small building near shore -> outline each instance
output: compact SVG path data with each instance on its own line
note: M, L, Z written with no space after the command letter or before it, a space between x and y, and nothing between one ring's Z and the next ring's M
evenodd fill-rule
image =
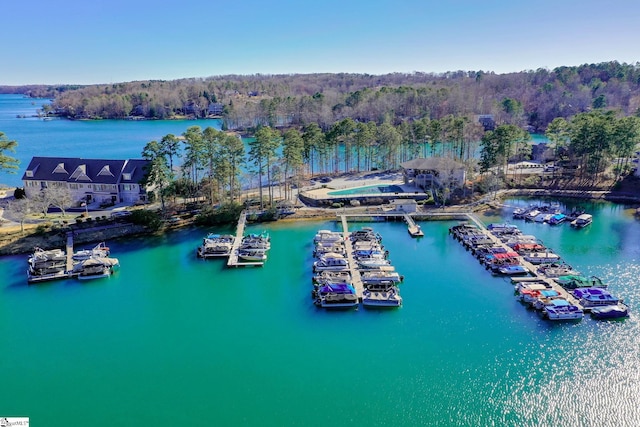
M390 205L394 211L398 212L411 213L415 213L417 210L417 204L416 200L412 199L390 199Z
M49 188L57 188L68 189L74 202L79 203L83 202L90 203L94 202L107 203L128 203L145 202L147 189L141 183L146 173L145 168L149 162L141 159L115 160L56 157L33 157L26 169L22 179L27 198L34 197L43 190Z

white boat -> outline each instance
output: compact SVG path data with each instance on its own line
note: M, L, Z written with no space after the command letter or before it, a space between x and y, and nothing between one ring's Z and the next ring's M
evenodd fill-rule
M577 228L582 228L587 226L591 224L593 219L592 215L588 214L581 214L574 220L570 223L571 226Z
M532 264L555 263L560 261L560 256L554 253L550 252L540 252L536 253L530 253L523 256L524 260Z
M119 261L115 258L98 257L94 257L82 261L75 265L74 265L73 273L77 275L78 280L88 280L108 277L113 273L113 269L119 265Z
M355 261L360 268L369 269L373 269L390 265L390 261L384 258L361 258Z
M248 235L243 237L241 243L240 247L246 249L263 249L267 250L270 249L270 239L261 235Z
M385 271L376 270L372 271L365 271L361 273L361 278L362 282L366 285L380 283L388 282L397 283L401 282L403 279L397 272L393 271Z
M364 290L362 302L363 306L368 307L398 307L402 305L402 299L396 287L392 285L388 290L380 291L370 290L368 289Z
M538 211L540 210L534 209L525 214L525 220L532 221L536 218L536 216L540 214L542 212Z
M261 249L242 248L237 251L238 258L242 259L246 261L255 261L262 262L266 261L267 257L265 250Z
M318 306L324 308L349 308L358 306L359 303L357 295L353 294L338 294L330 293L319 297L313 302Z
M327 271L322 271L315 275L314 275L312 279L314 283L320 284L335 283L341 283L348 284L352 282L351 274L347 271L335 271L325 270Z
M343 255L335 253L328 253L321 256L313 265L314 271L325 271L329 270L338 271L345 271L349 269L348 261Z
M64 277L65 273L66 273L67 261L66 253L60 249L46 250L36 247L33 254L28 259L28 281L31 282L50 280L57 278Z
M337 242L343 240L343 235L339 232L335 232L328 230L319 230L316 234L314 238L314 242L317 243Z
M315 244L314 253L314 257L319 257L327 253L336 253L346 255L346 249L344 243L341 241L332 241L328 242L319 242Z
M72 258L75 261L80 261L88 259L94 257L108 257L110 253L109 249L104 242L103 242L90 249L80 250L73 253Z

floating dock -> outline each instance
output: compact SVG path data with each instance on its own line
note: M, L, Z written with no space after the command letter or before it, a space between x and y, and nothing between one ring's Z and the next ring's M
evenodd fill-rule
M357 264L354 258L353 253L353 246L350 237L350 233L348 229L348 224L346 216L342 215L341 219L343 230L343 235L345 246L346 256L348 261L350 274L351 274L352 284L355 288L358 299L361 303L363 297L364 287L360 273L360 271L356 268Z
M240 215L237 226L236 231L235 238L233 244L227 263L227 267L257 266L263 266L265 262L261 261L240 261L238 254L239 249L243 239L246 222L246 211L243 210Z
M419 237L424 236L424 234L420 226L417 225L413 219L409 214L405 214L404 219L407 224L408 228L408 233L413 237Z
M546 283L551 289L556 291L571 304L578 307L584 311L588 311L583 307L573 295L553 280L537 273L537 267L523 258L519 256L519 260L522 265L529 270L533 277L512 278L512 282L533 282L533 281ZM465 214L465 215L469 221L473 222L492 243L503 248L507 251L511 251L513 250L487 229L485 225L474 215L470 213Z
M413 214L393 211L394 212L384 212L372 211L370 212L345 214L347 213L337 214L337 215L344 224L344 219L351 219L355 221L361 221L370 222L394 220L403 220L407 225L409 234L413 237L418 237L425 236L419 225L416 224L412 215ZM435 215L429 214L420 214L420 216L425 216L429 217ZM456 214L456 218L457 218L465 214ZM444 214L449 216L452 214Z

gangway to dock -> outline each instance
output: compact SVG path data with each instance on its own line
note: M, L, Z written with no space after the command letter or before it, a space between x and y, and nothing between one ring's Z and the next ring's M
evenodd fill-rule
M410 214L404 214L404 219L407 224L408 228L408 233L413 237L417 237L424 236L424 234L420 226L417 225L413 219Z
M233 244L227 263L227 267L255 266L263 266L265 262L259 261L254 261L240 262L238 255L238 251L243 239L246 222L246 212L244 209L240 214L236 230L235 238Z

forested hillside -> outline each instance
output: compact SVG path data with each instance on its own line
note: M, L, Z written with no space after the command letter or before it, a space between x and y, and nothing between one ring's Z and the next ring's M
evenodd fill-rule
M458 71L441 74L414 73L410 74L397 73L384 75L350 74L259 75L244 76L234 75L164 81L143 81L93 86L27 86L19 88L0 87L0 93L19 92L34 96L52 97L54 101L50 111L71 118L169 118L177 116L203 117L221 114L227 129L249 129L259 125L278 126L303 126L315 122L326 131L336 122L346 118L360 122L391 123L395 125L405 121L423 118L438 120L448 116L467 117L491 113L497 123L531 127L533 131L543 131L555 117L569 118L578 113L604 108L618 110L624 115L638 115L640 111L640 63L630 64L613 62L505 74L477 71Z

